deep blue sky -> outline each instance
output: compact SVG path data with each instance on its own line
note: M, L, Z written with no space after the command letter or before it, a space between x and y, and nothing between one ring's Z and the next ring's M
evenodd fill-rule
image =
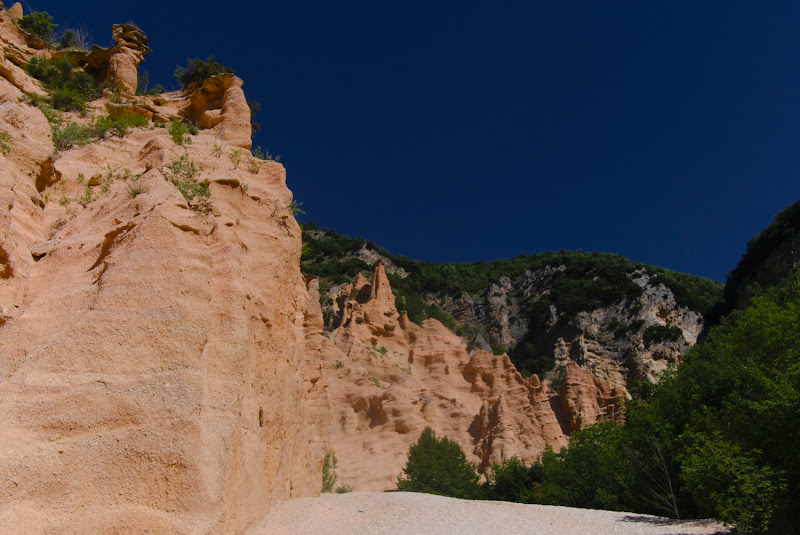
M65 2L31 0L34 9L50 12L61 27L85 25L98 45L109 45L111 23L132 21L146 32L153 50L142 67L153 81L176 87L171 71L188 58L214 56L244 78L246 95L262 104L255 144L282 156L291 189L311 220L345 234L367 237L395 253L430 261L488 260L553 249L615 252L630 258L720 280L733 268L749 240L800 194L800 3L710 2L529 2L201 2L195 1Z

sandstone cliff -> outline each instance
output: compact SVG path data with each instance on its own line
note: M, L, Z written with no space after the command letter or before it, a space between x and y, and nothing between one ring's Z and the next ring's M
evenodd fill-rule
M557 387L569 361L591 370L598 379L626 389L639 380L653 381L671 363L678 363L686 348L695 343L712 304L720 298L722 286L718 283L648 265L634 263L616 255L576 252L545 253L486 263L431 264L393 255L366 240L344 237L310 224L303 230L307 248L303 263L304 272L319 275L325 283L322 302L329 329L340 306L337 296L355 269L368 269L368 264L381 259L397 293L399 306L418 322L427 317L437 317L464 336L469 348L509 354L518 369L526 375L535 372Z
M130 82L147 39L131 26L114 27L118 46L82 64L115 81L127 100L114 103L110 91L90 103L86 115L64 113L60 124L86 125L99 116L115 117L120 108L156 121L122 136L108 133L86 146L54 150L51 127L41 109L28 102L31 93L46 94L39 81L24 73L29 58L56 53L30 47L27 38L0 9L0 199L0 473L0 524L4 533L237 533L260 518L276 499L318 493L324 441L309 425L314 399L309 390L304 325L309 297L299 270L300 230L288 206L292 198L282 165L266 160L249 165L250 123L240 79L223 75L189 91L133 98ZM159 120L193 118L201 131L176 143ZM201 194L181 194L188 186Z
M135 97L135 71L149 49L146 36L131 24L112 27L115 47L70 53L69 61L108 87L81 112L56 113L47 103L45 87L24 70L30 59L68 57L18 29L4 10L0 13L0 356L0 524L18 533L239 533L261 518L275 499L319 493L323 454L333 450L340 459L340 480L362 490L392 489L411 445L426 425L458 442L482 471L515 455L530 463L547 446L562 447L573 430L604 418L622 419L621 402L634 369L644 376L659 370L658 360L677 360L684 344L693 342L699 319L645 272L632 272L628 280L640 290L634 315L623 301L581 312L566 322L557 308L537 327L526 317L528 304L553 293L547 284L563 270L558 264L494 282L484 294L425 294L424 298L467 324L482 325L482 332L463 337L431 317L417 325L400 311L389 278L400 281L414 273L369 247L360 256L375 266L369 278L354 276L332 293L336 303L320 307L319 279L300 275L301 231L294 218L283 166L250 156L250 117L240 78L227 74L214 76L178 92ZM483 336L511 347L541 329L535 343L548 345L564 373L558 391L537 376L523 377L506 353L493 354ZM647 326L680 328L682 341L645 340ZM615 346L607 325L622 326L640 329ZM644 349L644 365L634 368L626 344ZM65 140L65 131L90 129L92 140ZM196 135L179 130L182 123L198 127ZM134 128L113 122L140 117ZM99 119L118 126L98 131Z
M315 312L308 328L319 341L318 358L320 375L315 384L325 392L330 408L329 430L332 448L339 460L339 479L359 490L384 490L393 488L405 463L408 450L426 426L456 441L481 472L514 456L532 463L548 444L556 449L566 445L571 431L604 418L622 418L621 403L627 392L574 365L568 366L560 395L534 376L524 379L507 357L480 350L469 352L463 339L432 318L420 326L409 321L407 315L399 313L381 260L377 262L369 283L360 274L354 285L346 285L337 298L338 312L330 338L322 337L322 311ZM312 279L312 299L316 294L316 279Z

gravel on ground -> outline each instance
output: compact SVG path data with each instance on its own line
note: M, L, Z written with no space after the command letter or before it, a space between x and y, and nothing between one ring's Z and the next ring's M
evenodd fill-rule
M464 500L420 493L395 492L385 493L356 492L345 494L325 494L315 498L301 498L277 503L258 525L246 531L246 535L387 535L391 534L452 535L528 534L539 535L596 535L615 534L638 535L709 535L730 533L730 529L713 520L683 521L640 514L514 503Z

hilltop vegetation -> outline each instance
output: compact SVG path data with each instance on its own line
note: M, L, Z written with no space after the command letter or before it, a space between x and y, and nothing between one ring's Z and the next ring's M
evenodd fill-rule
M363 259L364 250L387 259L394 268L387 270L399 310L407 312L409 319L419 324L427 318L435 318L467 339L469 345L482 338L497 354L507 352L523 374L548 372L555 364L551 349L542 348L541 330L529 327L548 325L556 319L559 326L568 326L578 314L621 303L628 308L636 309L635 301L643 295L645 281L653 287L662 284L671 290L677 304L705 316L720 298L723 285L716 282L650 265L635 263L615 254L559 251L520 256L491 262L433 263L414 260L392 253L365 239L342 236L330 230L323 230L308 222L304 227L303 273L319 277L323 302L327 299L327 291L331 286L352 282L359 271L368 277L373 267ZM513 324L529 326L523 336L514 345L507 347L488 333L486 326L476 321L457 321L452 312L452 303L466 295L477 299L485 295L491 286L505 279L512 281L513 288L506 296ZM681 340L680 329L665 327L668 331L649 329L648 340ZM616 336L624 336L639 332L643 327L642 321L630 320L615 327Z
M304 228L304 248L302 262L304 272L319 277L329 284L340 284L350 281L358 272L369 273L373 267L352 255L362 248L367 248L391 260L393 264L405 270L410 275L401 281L391 280L399 298L406 297L408 293L459 296L462 292L477 296L484 293L492 283L503 277L515 279L530 271L540 270L544 268L564 266L564 270L555 278L549 300L556 308L569 316L641 295L643 289L631 280L630 275L637 271L650 276L652 282L663 284L672 290L678 304L706 315L719 299L722 285L710 280L650 265L632 262L617 254L561 251L526 255L489 262L434 263L409 259L401 255L394 255L373 243L361 238L352 238L340 235L331 230L322 230L312 223L305 223ZM314 239L308 231L324 232L324 239Z
M788 243L800 236L800 201L796 201L779 212L770 225L748 242L746 251L739 261L735 269L729 273L724 292L724 301L714 312L715 319L727 313L737 307L738 294L747 294L748 286L754 282L763 264L771 254L775 253L782 244ZM798 257L787 258L786 265L790 266ZM778 278L786 273L774 273Z

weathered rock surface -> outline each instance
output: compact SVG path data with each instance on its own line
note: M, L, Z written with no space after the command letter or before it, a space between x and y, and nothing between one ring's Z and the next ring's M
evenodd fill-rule
M115 24L112 28L112 37L116 42L115 46L108 49L94 45L90 53L82 54L71 50L72 55L78 53L88 72L92 72L98 80L104 80L108 87L130 97L134 96L137 85L138 66L144 61L143 56L152 50L147 46L148 40L143 31L131 24Z
M216 128L218 137L230 145L243 148L250 149L252 128L250 123L251 117L250 110L242 89L243 81L232 74L220 74L209 78L197 86L189 89L188 105L180 111L180 115L191 123L203 128Z
M318 436L313 418L328 409L309 381L315 373L306 348L306 319L314 308L299 270L300 230L287 206L291 201L282 165L265 161L256 175L214 154L215 142L231 149L214 128L203 130L186 146L175 145L164 128L133 130L127 137L112 137L54 155L48 123L39 109L21 101L22 91L38 85L14 65L14 82L0 76L0 131L8 135L10 151L0 154L0 437L0 525L5 533L240 533L263 516L274 500L318 493L326 436ZM206 211L192 210L173 183L166 179L169 164L184 155L194 163L211 191ZM6 18L3 23L2 53L31 53ZM164 96L163 112L169 117L190 105L190 99L175 93ZM89 115L103 112L104 98L90 105ZM90 120L67 114L65 119L78 122ZM155 106L151 96L140 101ZM131 41L122 35L117 46Z
M23 9L20 2L15 2L7 11L8 17L13 21L18 20L23 17Z
M712 282L631 262L615 255L596 255L589 253L547 253L492 263L488 266L451 264L427 271L418 263L389 253L369 241L346 237L313 226L304 230L311 254L304 260L304 268L313 273L325 263L329 274L338 260L345 271L351 269L354 262L381 259L387 273L403 280L401 306L410 306L409 298L419 300L443 313L463 328L469 347L497 353L505 350L524 372L544 371L543 381L555 385L570 360L592 371L598 379L626 389L639 380L654 381L671 364L679 362L686 349L696 342L704 324L705 307L722 288ZM325 280L326 293L322 297L323 315L330 330L342 306L343 286L339 282L340 273ZM485 290L474 290L483 276L488 278ZM671 335L655 339L647 334L660 331ZM552 303L560 303L578 310L560 310ZM415 304L416 315L428 314ZM340 256L331 255L326 251L338 251Z
M339 460L339 479L361 491L393 489L405 463L408 450L425 427L431 427L440 435L456 441L481 472L514 456L531 463L549 444L557 450L568 443L568 434L574 429L561 407L558 395L535 376L524 380L506 355L496 355L483 351L468 352L463 340L436 320L430 319L418 326L399 313L382 263L378 260L369 284L360 274L354 285L346 285L338 298L336 328L320 346L318 357L321 378L315 383L326 392L331 413L329 425L332 448ZM563 391L569 405L608 407L610 395L626 396L627 392L598 379L589 390L583 382L569 381ZM321 312L314 312L314 336L319 338L323 326ZM603 418L598 409L593 421ZM593 377L590 371L582 370L584 376Z
M10 15L4 17L4 12L0 11L0 78L3 78L16 88L27 93L36 91L39 86L38 82L24 75L24 67L33 51L26 42L26 36L19 29Z
M566 363L560 391L561 408L566 416L569 433L591 424L604 420L613 420L621 423L624 418L624 400L627 394L624 387L615 386L611 383L599 379L589 370L582 368L572 361Z
M334 333L325 334L317 281L303 279L299 267L302 235L289 207L292 199L281 164L263 161L254 172L222 156L250 147L250 117L240 78L222 74L184 91L138 98L120 108L104 96L89 104L86 117L65 113L64 121L87 124L92 116L133 111L155 119L181 119L197 123L201 132L176 146L165 128L135 129L124 137L110 136L80 148L55 153L49 124L40 109L24 102L23 94L43 89L20 68L38 51L28 46L24 35L4 16L0 62L0 126L10 148L0 152L0 415L0 524L18 533L114 533L120 531L166 533L240 533L259 520L275 500L319 493L323 455L332 449L340 459L340 480L362 490L393 489L410 447L427 425L456 441L482 470L516 455L529 463L547 446L564 447L572 430L600 417L618 417L613 403L626 392L610 369L605 379L591 366L567 366L560 395L535 376L524 380L506 355L467 351L463 340L434 319L417 326L399 313L380 254L371 281L361 277L341 290ZM82 65L128 91L147 41L134 27L115 26L116 47L85 54ZM211 193L207 201L186 200L171 178L180 161L191 164ZM504 309L503 285L492 289L492 308ZM592 363L589 336L581 363Z

